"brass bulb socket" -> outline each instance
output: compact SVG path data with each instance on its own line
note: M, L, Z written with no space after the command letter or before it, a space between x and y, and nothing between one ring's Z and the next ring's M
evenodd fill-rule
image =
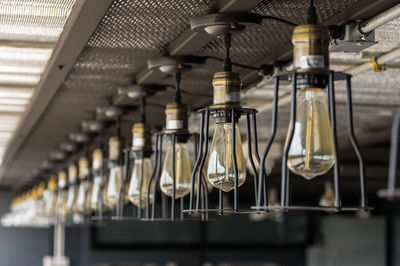
M92 158L92 164L93 170L98 171L99 169L100 171L103 166L103 153L101 149L96 149L93 151Z
M165 110L166 118L166 128L165 132L168 133L173 133L188 134L188 107L186 104L180 103L168 103Z
M78 170L75 164L71 164L70 166L69 164L68 171L68 182L71 184L75 183L77 178L77 172Z
M132 132L132 150L135 151L151 151L152 149L151 133L151 129L149 125L142 123L136 123L133 125Z
M38 187L36 186L32 188L31 192L31 196L33 199L37 199L39 196L38 191Z
M213 107L218 108L231 107L236 106L240 106L240 92L242 84L241 79L239 74L234 72L218 72L214 74L212 85L213 83Z
M63 170L58 173L58 188L62 188L61 189L66 187L67 183L67 175L66 171Z
M54 191L57 190L57 179L56 175L52 175L49 180L48 183L48 188L50 191Z
M39 195L37 196L42 197L43 197L46 185L45 186L45 182L44 184L43 182L39 184L38 189L38 193Z
M294 48L293 56L294 68L296 72L303 72L319 74L323 74L329 72L329 47L330 37L328 29L326 26L318 25L308 24L295 27L292 37L292 41Z
M87 158L85 157L81 157L78 164L79 166L79 177L80 179L84 179L88 177L89 173L89 162Z
M117 160L119 159L120 151L120 142L118 138L116 137L111 137L109 140L109 159L112 160Z

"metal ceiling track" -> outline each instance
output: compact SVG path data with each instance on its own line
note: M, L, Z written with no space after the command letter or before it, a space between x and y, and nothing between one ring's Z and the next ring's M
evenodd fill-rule
M25 141L39 121L61 85L70 71L74 63L84 48L87 42L108 9L113 1L109 0L95 1L97 0L77 0L74 5L57 44L55 48L29 105L8 148L0 171L0 181L3 179Z
M195 54L198 52L206 45L215 38L205 33L201 33L192 31L190 27L182 33L176 40L171 43L167 49L164 54L167 54L171 56L180 55L186 55ZM255 8L258 4L262 2L261 0L219 0L217 9L219 13L230 12L246 12L250 11ZM161 72L157 70L144 68L143 70L138 73L136 77L136 81L138 84L153 83L166 77L166 74Z

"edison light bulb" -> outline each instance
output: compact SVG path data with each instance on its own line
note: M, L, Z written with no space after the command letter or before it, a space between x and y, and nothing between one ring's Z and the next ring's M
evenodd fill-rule
M132 203L138 207L143 208L147 206L147 199L148 193L151 205L153 198L154 186L155 188L154 182L154 178L150 187L150 194L148 191L148 185L150 181L152 170L151 162L150 158L145 157L144 159L139 158L135 159L134 162L129 188L128 195L129 199ZM143 180L142 177L142 167L143 169Z
M56 213L55 213L57 201L57 179L55 175L53 175L50 179L48 183L47 188L44 193L45 209L45 213L47 216L54 217Z
M98 209L98 203L101 196L102 191L103 175L102 177L103 158L103 154L101 150L102 149L96 149L93 153L93 162L92 164L94 177L93 180L93 184L91 193L90 204L90 209L94 211ZM103 198L103 205L104 203L104 196Z
M208 179L213 186L226 192L228 192L234 188L234 183L235 177L233 160L232 141L232 123L219 123L216 127L211 147L207 171L207 175ZM246 176L246 167L238 125L236 123L236 134L235 138L236 146L236 152L238 176L238 186L240 186L244 183Z
M67 193L66 189L67 179L67 175L65 171L60 171L58 175L58 187L59 189L57 199L57 205L56 207L57 217L62 220L65 220L67 213Z
M76 196L78 191L78 187L76 183L77 179L77 169L76 165L73 164L69 166L68 171L68 183L69 183L67 199L67 210L70 214L71 213L74 211L74 207L76 199Z
M107 185L106 196L106 201L110 207L115 207L118 203L122 186L122 166L118 165L118 161L120 153L120 143L117 137L111 137L109 141L109 152L110 172Z
M328 172L335 162L334 155L334 150L332 132L328 110L326 95L322 88L306 88L298 90L297 95L297 101L296 120L293 139L289 150L287 166L294 173L302 176L307 179L311 179L317 176ZM289 128L290 131L292 124Z
M189 155L186 143L175 143L175 187L176 189L175 198L180 198L185 196L190 193L191 187L191 175L192 175L190 163ZM174 184L173 175L173 145L171 142L168 147L162 171L160 182L161 191L169 197L173 197L173 188Z
M79 161L79 175L80 183L78 191L77 198L75 204L75 208L77 212L82 213L89 213L90 211L89 205L90 197L92 186L90 181L88 180L89 176L89 162L87 158L86 157L82 157Z
M335 205L335 196L331 183L327 182L325 185L325 190L321 197L320 196L319 204L320 206L327 207L334 207Z
M122 185L122 166L117 165L112 168L111 168L108 182L107 195L107 201L111 206L115 206L118 202Z

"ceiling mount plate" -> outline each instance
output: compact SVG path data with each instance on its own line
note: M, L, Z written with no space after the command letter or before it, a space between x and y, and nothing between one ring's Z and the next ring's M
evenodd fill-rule
M44 160L43 160L40 166L40 169L43 171L48 171L54 168L54 165L50 160L46 159Z
M54 162L61 162L65 160L66 159L66 155L65 152L64 152L60 150L54 150L50 152L49 155L50 160Z
M60 150L61 150L67 153L72 153L76 151L77 150L77 146L75 142L69 141L65 141L61 142L59 146Z
M122 113L121 109L115 106L111 105L107 106L101 106L96 108L96 119L100 121L113 121L117 119Z
M262 20L262 16L257 14L249 13L215 13L190 19L190 24L192 31L200 32L204 32L210 35L219 36L230 33L231 34L237 34L246 31L247 29L256 28L261 26Z
M96 120L85 120L81 122L81 128L83 132L91 134L94 133L99 133L104 127L104 126L100 121Z
M130 98L133 99L139 99L142 95L148 97L153 96L158 92L164 91L166 90L166 86L157 84L140 84L142 85L136 84L135 84L127 86L121 87L118 88L118 95L125 95Z
M164 73L168 74L172 74L181 71L185 71L190 70L205 64L206 58L197 56L189 56L184 55L180 56L168 56L151 59L147 61L148 69L157 69Z
M86 133L80 132L71 132L68 137L70 141L72 141L78 143L87 143L89 141L89 137Z
M125 111L132 111L138 108L140 104L140 99L142 95L146 97L150 97L155 95L159 92L166 90L167 86L162 85L158 84L134 84L132 85L124 86L118 88L117 93L113 98L113 105L120 107Z

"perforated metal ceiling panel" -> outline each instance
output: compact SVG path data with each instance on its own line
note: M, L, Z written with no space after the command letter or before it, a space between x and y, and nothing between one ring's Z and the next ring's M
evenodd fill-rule
M153 0L149 1L133 0L115 0L94 33L44 115L22 148L2 182L3 185L18 185L29 180L28 175L32 169L39 166L41 161L46 158L50 150L56 147L72 131L77 130L80 121L91 117L96 106L107 104L107 98L115 93L118 86L130 84L133 76L145 67L146 60L162 54L170 43L189 27L189 18L215 11L216 1L180 0ZM291 27L272 21L264 21L261 28L234 37L232 52L233 61L255 66L261 63L271 62L290 47ZM369 74L354 78L355 101L359 103L396 103L400 96L395 90L385 90L385 85L378 81L383 77L374 76ZM251 12L279 17L298 23L304 23L306 0L272 0L262 2ZM185 90L207 94L211 94L212 73L220 69L221 63L210 59L204 67L183 75L182 86ZM377 117L379 121L372 121L368 118L375 112L361 107L355 110L356 125L360 130L386 128L390 123L391 114ZM362 1L350 0L320 0L316 2L321 21L325 21L341 12L349 6ZM263 85L251 95L246 95L251 105L260 105L271 100L271 85ZM213 40L196 54L222 57L222 48L219 40ZM161 125L164 120L164 110L155 105L149 105L148 116L151 123ZM184 95L184 100L193 107L200 107L210 102L212 98ZM399 42L398 29L391 25L378 37L391 42ZM147 100L158 104L166 104L172 97L172 93L168 91ZM286 131L288 115L287 106L283 105L280 123L281 139ZM260 118L261 132L266 132L270 114L266 110ZM333 55L333 59L349 62L360 62L364 60L353 57L342 59L343 55ZM129 137L130 123L136 119L134 114L125 125L124 135ZM391 70L381 75L390 80L398 74L397 70ZM342 108L337 113L342 127L345 122L345 115ZM338 101L344 103L343 88L338 86ZM168 78L157 82L172 84L172 80ZM248 71L240 68L236 68L244 77ZM388 87L394 88L394 78ZM250 100L257 98L258 102Z

